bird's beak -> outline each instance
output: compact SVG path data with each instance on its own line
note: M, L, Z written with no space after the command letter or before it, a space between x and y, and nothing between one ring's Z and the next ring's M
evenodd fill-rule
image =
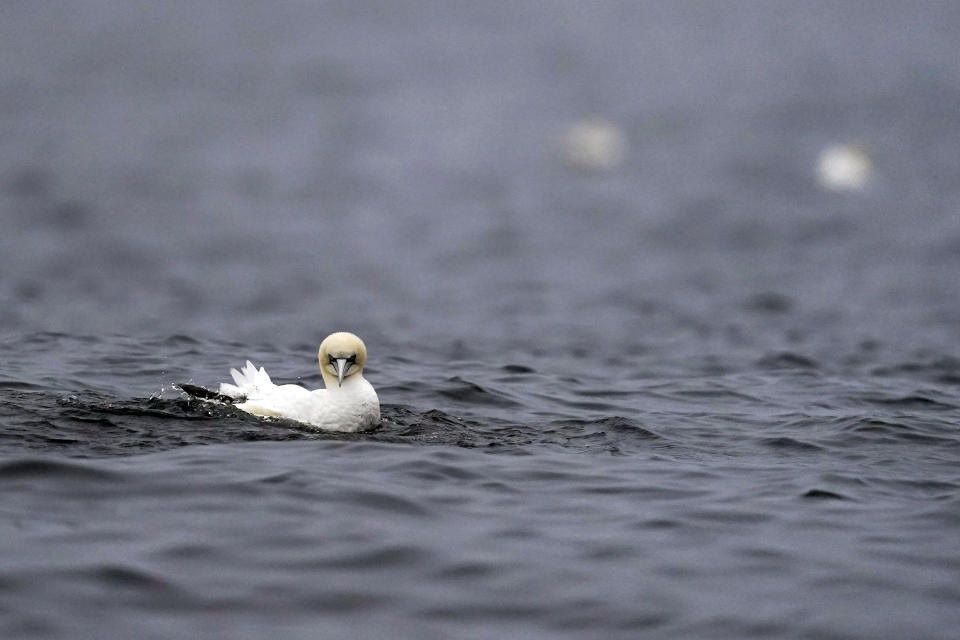
M335 360L338 378L338 386L342 386L342 381L348 370L352 365L351 363L348 363L347 359L343 358L339 358Z

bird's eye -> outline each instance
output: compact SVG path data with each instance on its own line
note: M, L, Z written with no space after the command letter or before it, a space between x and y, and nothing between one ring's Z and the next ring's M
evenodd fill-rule
M356 354L352 354L347 360L347 362L351 364L355 364L356 362Z
M331 365L335 365L336 358L332 355L329 355L328 358L328 363Z

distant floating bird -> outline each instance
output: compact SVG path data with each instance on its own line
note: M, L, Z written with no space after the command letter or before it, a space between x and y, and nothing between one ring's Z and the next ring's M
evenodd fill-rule
M248 360L242 370L230 369L234 384L220 383L219 392L188 384L176 385L188 394L204 400L230 403L242 410L257 416L287 418L327 431L352 432L374 429L380 422L380 407L378 397L373 387L362 375L367 356L366 347L360 338L349 332L336 332L324 339L319 348L319 363L326 389L308 390L298 385L275 385L262 367L258 369Z
M824 188L836 191L858 191L864 188L871 174L873 167L873 162L865 146L858 144L839 144L829 146L822 151L818 159L816 170L819 183Z
M568 128L562 139L563 154L567 163L577 168L593 170L607 170L619 166L625 159L627 147L626 137L620 127L604 118L592 117L576 122Z

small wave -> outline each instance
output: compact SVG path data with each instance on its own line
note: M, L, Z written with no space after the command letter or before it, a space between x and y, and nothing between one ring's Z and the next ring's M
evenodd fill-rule
M533 369L524 365L508 364L501 367L501 370L508 373L517 374L532 374L537 372Z
M749 297L744 303L744 308L750 311L768 314L781 314L786 313L792 310L794 306L794 301L786 295L775 292L762 292Z
M453 482L474 481L481 477L475 472L456 464L447 464L431 460L418 460L416 461L406 461L388 468L387 470L400 472L407 475L425 480L448 483Z
M957 436L952 422L931 417L921 419L917 416L898 415L890 418L867 417L845 417L828 421L829 435L823 435L823 440L853 454L865 452L861 445L881 445L886 447L910 444L941 446L951 448L960 446L960 440Z
M761 439L761 443L768 447L778 450L784 451L803 452L811 452L824 451L823 447L806 441L784 436L778 437L770 437Z
M0 389L14 390L19 391L33 391L37 392L42 391L46 388L42 385L23 381L9 380L0 380Z
M787 351L769 354L756 361L756 365L761 368L774 370L783 369L817 369L819 366L817 362L811 358L792 352Z
M499 568L495 564L490 562L470 561L459 561L448 565L436 572L435 577L442 580L452 580L456 581L460 580L471 581L489 576L498 572Z
M414 566L422 564L431 555L425 547L413 545L391 545L366 550L354 553L342 554L331 557L314 560L310 563L317 568L358 570L358 571L374 569L378 570L408 566Z
M358 489L341 491L332 499L338 502L349 504L353 506L362 506L375 511L381 511L396 515L403 515L417 517L425 517L430 515L429 511L418 502L401 495L380 491L373 491Z
M39 458L26 458L0 464L0 478L13 480L32 479L41 479L107 482L114 482L121 478L120 474L90 466L67 461Z
M338 589L325 589L319 592L311 593L297 599L300 605L311 611L341 615L348 613L358 613L379 608L389 604L392 598L367 591L362 591Z
M486 405L500 407L516 407L520 405L502 393L488 389L476 383L455 376L447 380L447 385L437 390L438 394L447 398L473 405Z
M802 494L802 497L806 499L823 500L850 500L847 496L831 491L822 489L815 488L809 490Z
M891 365L880 366L873 369L872 374L879 376L888 377L907 376L913 378L920 378L943 384L954 385L960 384L960 358L949 356L940 356L929 359L909 361Z
M939 434L931 433L919 423L914 425L871 418L863 420L858 420L848 426L844 431L879 442L885 442L889 443L904 442L950 446L959 446L960 442L952 433ZM950 431L949 427L945 427L945 431Z
M164 338L161 340L160 344L171 347L194 346L202 344L199 340L191 336L183 334L175 334Z
M552 422L553 432L565 437L575 438L596 433L619 433L640 439L660 439L662 436L639 425L636 421L620 416L611 416L591 420L577 419Z
M900 396L889 397L873 396L866 396L861 399L874 405L907 409L923 409L946 410L952 410L958 408L954 404L934 399L926 395L917 393Z
M173 587L170 583L144 570L126 565L109 564L96 567L89 570L98 580L113 585L146 591L163 592L173 591Z

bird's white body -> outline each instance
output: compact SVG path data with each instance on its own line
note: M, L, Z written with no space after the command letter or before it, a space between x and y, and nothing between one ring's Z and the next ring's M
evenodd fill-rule
M322 389L310 390L294 384L275 385L262 367L258 369L249 360L241 371L231 370L235 384L221 383L220 394L243 400L234 406L256 416L277 417L298 421L323 430L345 432L366 431L380 424L380 412L378 396L370 383L359 374L345 378L341 385Z

